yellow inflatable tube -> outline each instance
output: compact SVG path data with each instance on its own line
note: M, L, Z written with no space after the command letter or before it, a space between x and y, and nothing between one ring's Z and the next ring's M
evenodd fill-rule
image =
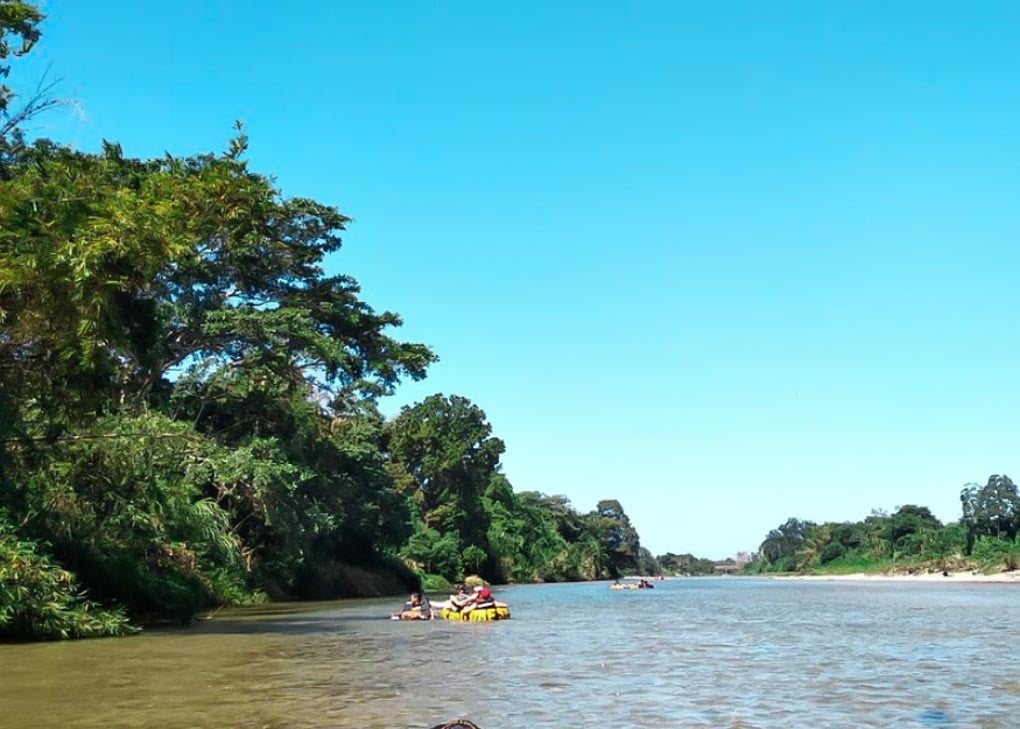
M467 612L461 612L453 610L449 608L443 608L440 614L441 618L447 620L471 622L480 622L493 621L507 619L511 618L509 607L505 606L497 606L486 608L477 608Z

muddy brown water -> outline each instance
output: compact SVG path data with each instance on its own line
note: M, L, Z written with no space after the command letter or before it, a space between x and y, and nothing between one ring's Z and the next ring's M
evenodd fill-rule
M607 583L519 586L497 590L497 596L512 603L513 620L496 623L390 622L384 615L400 606L400 598L280 605L223 612L215 619L184 629L150 631L135 638L0 646L0 728L227 728L426 727L457 717L470 717L484 729L507 727L1020 727L1020 585L807 583L734 578L700 578L657 583L654 590L610 591Z

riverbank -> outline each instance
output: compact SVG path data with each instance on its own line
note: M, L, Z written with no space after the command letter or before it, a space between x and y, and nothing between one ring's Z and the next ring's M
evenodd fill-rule
M969 571L956 571L947 573L885 574L870 574L862 573L819 575L773 575L771 579L795 581L885 582L926 582L949 583L953 582L968 583L1020 584L1020 571L986 574Z

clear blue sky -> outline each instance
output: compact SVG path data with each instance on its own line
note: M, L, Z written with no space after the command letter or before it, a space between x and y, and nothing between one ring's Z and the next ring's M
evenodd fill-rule
M649 549L720 557L757 546L767 531L790 516L821 520L861 519L873 509L920 502L946 520L958 516L960 486L1004 472L1020 478L1020 307L1017 300L1020 269L1020 4L912 2L553 3L321 2L51 2L37 57L17 67L11 81L23 87L48 63L82 113L46 117L35 130L92 150L105 136L133 155L186 154L224 148L235 118L248 123L253 168L275 177L284 192L334 203L356 220L332 266L361 280L367 302L405 316L404 338L431 343L441 358L426 382L404 386L385 411L435 392L464 394L483 407L506 446L505 469L516 488L566 494L583 511L606 497L619 498Z

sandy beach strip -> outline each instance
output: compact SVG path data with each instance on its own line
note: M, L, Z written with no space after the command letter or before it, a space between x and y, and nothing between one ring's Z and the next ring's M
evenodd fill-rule
M949 572L947 577L940 573L896 574L871 574L859 573L836 575L774 575L771 579L797 581L877 582L919 582L942 583L973 583L1020 584L1020 571L987 574L977 573L970 571Z

